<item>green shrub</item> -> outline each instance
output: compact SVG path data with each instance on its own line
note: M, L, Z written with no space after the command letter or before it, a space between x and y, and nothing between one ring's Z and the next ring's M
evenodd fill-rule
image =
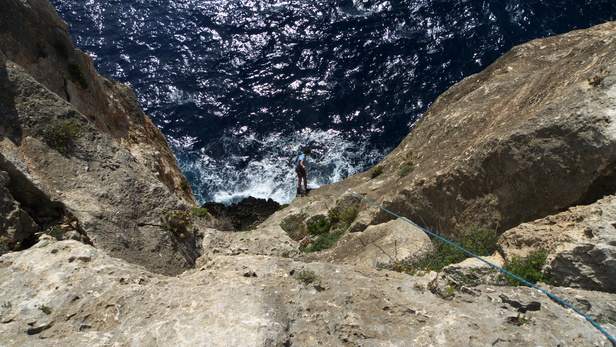
M66 230L59 225L55 225L46 231L46 234L51 236L55 238L57 240L63 240L66 232Z
M337 229L344 229L348 228L355 219L357 215L357 209L354 207L346 207L341 213L339 208L333 208L328 211L328 218L332 225L332 228Z
M371 171L371 178L373 179L377 177L383 173L384 167L382 166L375 166Z
M46 143L52 148L62 153L66 153L75 140L79 138L84 128L78 123L76 119L69 119L67 120L55 120L45 127L43 131L43 137Z
M310 284L314 284L316 285L320 284L321 280L317 274L312 270L305 269L297 273L293 276L296 280L306 285Z
M84 89L88 87L83 70L81 66L77 64L69 64L69 73L71 77L71 80L80 84Z
M331 223L328 218L322 218L318 220L317 221L308 223L307 228L307 230L308 234L313 235L320 235L326 233L330 230L331 227Z
M357 216L357 209L354 207L348 207L341 213L340 218L345 225L345 227L346 227L350 226Z
M309 253L311 252L315 252L330 248L343 236L344 232L339 230L329 233L320 235L309 247L300 248L301 251Z
M44 305L38 308L44 313L48 315L52 313L52 309L49 307Z
M180 183L180 188L185 191L189 190L190 186L188 182L183 180Z
M519 257L514 257L503 266L504 269L531 283L543 282L549 284L552 282L551 277L541 271L547 257L547 251L543 250L538 250L525 258ZM522 284L520 281L510 276L506 276L507 281L510 286L518 286Z
M205 220L209 220L211 219L211 215L208 210L207 208L201 207L193 207L191 211L193 218Z
M410 174L414 171L414 166L412 165L405 165L400 169L398 173L399 177L404 177Z
M189 231L193 224L193 220L188 212L181 210L175 210L167 213L161 218L162 225L161 225L163 229L181 237L185 237L185 234Z

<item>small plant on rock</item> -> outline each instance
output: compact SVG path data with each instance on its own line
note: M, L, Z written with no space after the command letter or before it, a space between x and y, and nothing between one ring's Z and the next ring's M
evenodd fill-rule
M185 191L188 191L190 187L189 183L186 181L182 180L180 183L180 188Z
M323 234L316 238L316 240L308 247L304 247L300 248L301 251L309 253L311 252L315 252L330 248L343 236L344 232L339 230L324 234Z
M327 233L330 229L332 225L328 218L321 218L316 221L308 223L307 228L307 230L308 234L313 235L319 235Z
M63 240L65 235L66 231L61 225L55 225L47 230L45 233L53 237L57 240Z
M161 218L162 228L165 230L169 231L178 236L183 238L193 225L193 220L190 215L190 214L185 211L181 210L175 210L167 213Z
M79 138L84 128L78 123L76 119L69 119L67 120L55 120L45 127L43 133L43 137L46 143L52 148L63 154L66 153L75 140Z
M382 166L375 166L371 171L371 178L373 179L377 177L383 173L384 167Z
M312 270L306 269L304 269L293 276L296 280L305 285L312 284L318 285L321 281L320 277Z
M87 81L86 80L85 75L81 66L77 64L69 64L69 73L73 81L79 83L84 89L88 87Z
M414 171L414 166L412 165L405 165L400 169L398 173L399 177L404 177L410 174Z
M504 269L520 277L533 284L540 282L550 284L552 280L551 276L541 271L547 257L547 251L543 250L539 250L534 252L525 258L518 257L514 257L503 266ZM507 276L507 281L510 286L517 286L522 285L522 282L512 277Z
M212 217L207 208L203 207L195 207L191 209L192 215L195 219L210 220Z

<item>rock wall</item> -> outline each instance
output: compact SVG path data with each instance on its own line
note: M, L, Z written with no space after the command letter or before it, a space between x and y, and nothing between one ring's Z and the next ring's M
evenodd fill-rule
M2 209L5 213L0 220L0 243L13 245L31 236L32 232L44 230L62 218L74 219L78 229L88 242L107 251L112 255L144 266L152 271L168 274L178 274L194 266L194 261L199 255L199 245L192 235L182 238L161 227L161 217L171 211L189 209L185 202L178 200L154 174L112 138L95 127L72 105L36 81L24 69L8 59L0 51L0 166Z
M52 5L46 0L3 0L0 16L0 50L11 60L22 67L41 84L70 103L100 130L110 135L151 171L177 196L190 203L196 203L185 176L179 168L174 156L161 132L142 111L132 90L127 86L99 75L94 68L92 57L74 48L66 23L60 19Z
M611 22L588 29L533 41L514 48L482 72L466 78L455 85L438 98L404 141L378 165L383 167L383 174L371 180L370 171L342 180L341 184L424 226L448 234L471 228L499 225L502 231L520 224L555 213L581 203L592 203L600 197L615 193L616 132L616 23ZM360 215L357 230L362 230L369 225L383 222L392 217L368 206ZM310 194L335 194L337 187L327 188ZM404 176L402 170L410 167L412 172Z

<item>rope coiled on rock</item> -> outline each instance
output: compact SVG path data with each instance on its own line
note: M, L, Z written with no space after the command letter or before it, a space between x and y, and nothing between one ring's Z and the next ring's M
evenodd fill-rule
M366 201L371 204L396 217L422 230L428 234L459 249L507 275L514 278L528 286L538 290L546 295L551 299L564 306L571 309L583 317L609 339L613 346L616 346L616 339L611 335L590 317L562 299L549 292L502 268L478 256L473 253L426 229L395 213L372 201L334 182L333 184L346 191Z

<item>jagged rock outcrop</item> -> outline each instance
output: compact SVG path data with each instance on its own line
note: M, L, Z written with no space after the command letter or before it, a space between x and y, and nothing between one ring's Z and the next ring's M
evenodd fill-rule
M261 223L280 208L280 204L271 199L258 199L250 196L238 202L227 206L221 203L211 202L205 203L202 207L207 209L211 214L222 222L226 222L228 226L227 230L248 230Z
M528 223L523 224L504 233L499 240L499 244L506 258L511 259L515 257L528 257L531 253L541 250L548 251L548 256L544 270L551 274L556 285L616 293L616 278L612 275L616 273L616 196L612 195L600 200L596 203L590 205L573 207L567 211Z
M203 266L176 277L167 277L151 273L141 267L115 259L96 249L75 241L42 240L39 244L23 252L7 254L0 258L0 333L4 342L22 346L57 345L240 346L307 346L312 345L345 346L502 345L608 345L606 338L576 314L530 288L520 288L480 286L467 293L455 291L446 300L428 290L434 276L414 277L399 273L320 263L304 263L282 258L250 255L216 256ZM607 302L615 302L614 294L567 290L566 298L586 298L584 309L596 319L615 321L614 311L595 311Z
M343 180L340 184L423 226L447 234L470 228L499 225L501 231L552 214L581 203L591 203L601 197L615 192L616 138L616 21L591 28L534 41L515 47L481 73L467 77L440 96L401 144L378 165L383 167L383 173L372 179L370 170ZM365 205L358 215L358 226L351 226L354 231L364 230L368 225L383 223L393 217L373 206ZM296 199L301 204L339 195L341 191L338 187L329 186L311 192L310 198Z
M28 213L23 210L20 203L14 199L9 190L10 178L9 174L0 170L0 242L4 245L4 249L0 247L0 255L9 250L9 245L15 245L20 244L26 239L39 230L38 226Z
M144 266L153 271L168 274L176 274L192 267L199 254L199 245L192 235L182 238L161 227L161 217L170 211L187 209L186 204L177 199L155 175L110 137L96 128L70 104L33 79L24 69L8 59L0 51L0 147L0 170L8 173L10 180L3 179L5 189L0 189L8 200L9 194L19 205L6 200L16 215L23 216L22 210L28 210L29 217L38 224L36 229L42 229L46 223L65 217L75 219L81 232L94 245L107 251L112 255ZM3 243L19 241L9 228L3 228L0 233ZM14 224L14 229L29 223L27 218L18 217L22 224ZM5 224L16 219L4 216Z
M60 19L52 5L46 0L3 0L0 15L0 49L8 58L22 67L39 82L50 90L69 102L82 114L102 131L110 135L161 180L171 190L180 198L192 204L196 203L185 176L179 168L175 158L163 135L147 116L143 113L131 88L125 85L99 75L94 68L92 57L74 48L66 23Z

